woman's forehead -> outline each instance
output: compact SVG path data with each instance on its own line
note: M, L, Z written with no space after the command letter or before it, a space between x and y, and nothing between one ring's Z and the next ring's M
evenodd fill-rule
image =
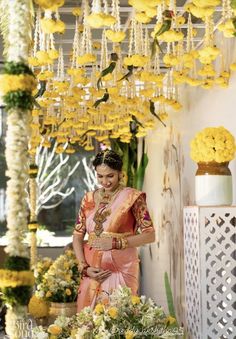
M96 168L96 170L97 174L101 175L105 175L117 173L117 170L115 170L104 164L100 164L102 165L98 165Z

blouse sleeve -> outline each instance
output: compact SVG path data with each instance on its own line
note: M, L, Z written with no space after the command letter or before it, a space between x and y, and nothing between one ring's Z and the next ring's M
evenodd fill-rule
M149 213L147 207L145 196L145 194L141 194L136 200L133 205L132 208L132 212L136 220L136 226L138 231L145 232L153 232L154 230L153 224Z
M78 234L85 235L86 231L86 224L85 207L85 196L82 200L79 212L77 216L76 222L73 234Z

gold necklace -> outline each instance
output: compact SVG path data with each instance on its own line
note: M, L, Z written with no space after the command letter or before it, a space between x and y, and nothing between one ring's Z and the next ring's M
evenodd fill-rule
M116 194L121 190L122 187L119 183L117 187L114 191L106 192L105 189L103 189L99 190L99 204L103 203L104 204L109 204L113 199Z
M108 206L112 201L117 193L121 190L122 186L118 185L116 189L109 194L109 193L104 190L105 191L99 191L99 195L101 199L98 204L98 207L94 215L93 220L95 223L94 232L98 238L103 231L103 224L107 219L107 218L111 213L111 209L108 209Z

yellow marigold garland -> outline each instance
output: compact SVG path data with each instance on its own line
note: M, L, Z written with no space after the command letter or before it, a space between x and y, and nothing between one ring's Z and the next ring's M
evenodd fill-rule
M36 88L37 84L37 82L33 75L25 74L14 75L6 74L1 74L0 77L0 90L3 94L4 95L7 93L11 91L20 91L18 90L25 91L31 91Z
M14 288L18 286L33 286L34 284L35 279L34 278L33 272L29 271L15 271L4 269L0 269L0 274L1 278L0 283L0 288L10 287Z

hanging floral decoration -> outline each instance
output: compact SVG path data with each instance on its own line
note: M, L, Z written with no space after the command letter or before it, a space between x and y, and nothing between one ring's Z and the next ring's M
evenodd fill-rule
M93 139L109 147L113 138L125 143L130 143L133 129L137 138L143 137L152 129L158 126L166 126L166 121L171 115L171 110L179 111L182 107L179 96L179 87L184 84L191 86L200 86L206 90L218 86L224 88L228 86L230 74L235 64L226 63L227 56L223 57L222 46L215 46L214 33L215 26L214 13L220 1L193 1L187 4L182 11L178 11L175 0L167 1L128 1L134 10L129 23L129 34L121 29L119 1L113 0L109 9L107 1L93 0L90 8L88 2L82 2L82 7L72 11L75 17L75 30L72 49L71 65L65 73L63 49L60 49L56 75L52 73L51 63L56 61L48 58L49 52L48 47L54 39L51 32L46 34L41 27L41 15L36 18L37 43L40 49L37 53L34 43L34 55L42 54L44 65L37 77L42 80L47 80L46 90L39 101L41 109L34 111L33 131L34 139L29 152L34 153L40 143L50 148L52 138L57 140L57 153L65 152L72 154L77 143L87 150L93 150ZM197 49L194 40L196 31L192 22L193 15L202 20L205 28L203 43ZM233 11L228 0L222 1L222 22L226 23L233 18ZM102 29L100 58L96 55L97 41L92 40L92 29ZM123 53L123 39L128 38L128 51ZM156 20L153 31L145 25L151 21ZM156 41L155 51L151 50L152 41ZM220 67L216 68L215 63L221 58ZM112 43L111 52L108 52L108 43ZM117 59L112 61L112 55L116 55ZM80 31L80 21L84 27ZM222 31L220 24L217 28Z
M6 192L8 204L7 217L7 231L6 235L8 243L5 249L7 256L4 265L4 269L1 270L1 290L2 296L8 308L6 318L6 333L11 338L17 338L22 336L26 336L23 329L19 327L19 322L24 323L27 317L27 305L31 295L31 291L34 280L33 274L30 268L30 260L27 245L23 243L23 239L24 235L27 230L27 221L28 217L27 196L25 189L28 178L28 143L29 133L30 111L33 106L34 100L32 92L36 87L37 83L32 70L28 67L27 62L31 43L32 15L33 17L32 4L30 0L19 0L17 1L1 2L1 10L8 14L4 18L5 22L3 24L7 32L4 46L6 58L3 68L3 73L1 76L0 89L7 112L6 156L7 168L6 174L9 178Z

